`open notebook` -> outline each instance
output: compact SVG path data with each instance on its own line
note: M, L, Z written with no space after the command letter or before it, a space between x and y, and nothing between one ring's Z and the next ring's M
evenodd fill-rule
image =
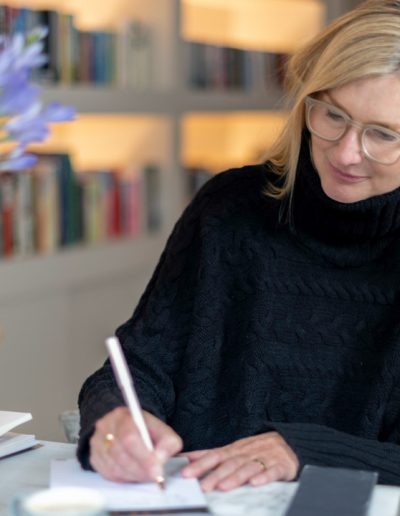
M32 419L32 415L30 413L26 413L9 411L0 411L0 458L7 456L32 447L37 444L37 442L34 435L22 434L10 432L16 427Z

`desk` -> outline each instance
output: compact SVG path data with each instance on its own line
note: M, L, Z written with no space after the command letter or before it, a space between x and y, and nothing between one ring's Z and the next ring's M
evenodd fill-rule
M42 441L40 448L0 460L0 515L7 515L10 502L15 495L47 487L49 482L50 460L55 459L73 458L75 454L75 445ZM273 484L256 488L244 486L228 493L213 492L206 495L213 516L233 516L237 515L256 516L283 516L290 500L294 494L297 487L297 483L284 483L278 482ZM400 488L387 486L377 486L374 492L369 516L398 516Z

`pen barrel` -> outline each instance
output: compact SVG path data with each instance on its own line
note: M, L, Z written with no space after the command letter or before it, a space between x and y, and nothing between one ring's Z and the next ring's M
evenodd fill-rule
M106 346L108 350L112 367L117 383L120 388L129 411L145 445L150 452L154 449L143 415L139 400L136 393L132 377L130 373L129 369L118 338L114 337L110 337L106 339Z
M131 389L122 388L123 393L125 402L130 411L133 420L138 429L142 439L145 445L149 451L153 451L154 449L147 427L145 423L142 411L136 394L133 389L133 385L131 383L132 387Z

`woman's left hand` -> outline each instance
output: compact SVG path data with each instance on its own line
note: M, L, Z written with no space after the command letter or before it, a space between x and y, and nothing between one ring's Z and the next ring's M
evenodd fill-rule
M296 477L299 467L299 462L296 455L280 434L276 432L270 432L259 435L241 439L223 447L207 450L201 450L183 454L189 459L190 464L182 470L182 475L187 478L191 477L202 478L200 483L203 491L208 492L214 489L218 489L222 491L228 491L247 483L257 486L280 480L290 481Z

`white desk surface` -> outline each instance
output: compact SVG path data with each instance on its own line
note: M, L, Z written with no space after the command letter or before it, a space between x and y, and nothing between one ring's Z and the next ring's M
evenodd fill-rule
M50 466L51 460L75 457L75 446L70 444L42 441L40 448L28 451L0 460L0 515L8 515L11 500L17 495L48 487ZM244 486L228 493L213 492L207 495L211 513L215 516L233 516L237 515L256 516L284 516L285 511L297 487L297 483L284 483L278 482L273 484L256 488ZM400 487L377 486L374 491L369 516L399 516Z

